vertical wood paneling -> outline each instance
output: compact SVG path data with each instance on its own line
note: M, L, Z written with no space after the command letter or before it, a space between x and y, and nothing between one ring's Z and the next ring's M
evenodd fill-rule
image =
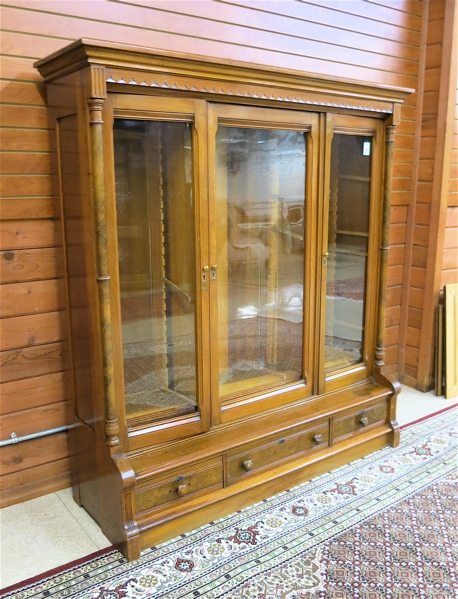
M419 69L422 11L421 0L364 1L343 2L339 0L295 2L248 0L190 2L186 0L143 0L72 2L57 0L3 0L1 11L2 132L0 139L2 162L1 236L3 251L0 255L0 274L3 291L1 310L6 333L1 354L5 399L2 408L9 418L28 418L63 400L61 335L56 314L59 310L56 286L58 249L54 245L46 90L32 63L82 36L288 68L334 77L347 77L373 83L416 88ZM395 171L392 220L392 248L389 256L388 299L390 314L400 314L408 208L412 197L412 170L415 164L415 124L417 120L417 93L406 100L395 148ZM12 455L8 473L3 478L8 502L19 501L68 483L66 446L62 436L46 444L46 451L37 463L33 457L40 444L31 443ZM397 370L398 322L389 321L387 361L393 371ZM27 467L14 467L14 455L22 453ZM428 91L432 93L437 72L431 72ZM37 403L35 388L46 403Z

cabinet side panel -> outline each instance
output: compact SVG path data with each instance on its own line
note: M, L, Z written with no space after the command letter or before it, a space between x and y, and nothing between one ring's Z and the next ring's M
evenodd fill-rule
M63 218L65 237L65 263L67 278L70 330L70 342L72 358L76 417L92 428L94 419L91 382L91 365L95 364L90 339L90 331L88 291L88 275L85 257L81 187L81 169L78 144L78 126L76 114L59 119L58 129L59 143L59 157L61 180Z

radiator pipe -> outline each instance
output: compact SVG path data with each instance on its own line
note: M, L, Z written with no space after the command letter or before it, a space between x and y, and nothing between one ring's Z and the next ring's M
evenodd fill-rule
M62 432L67 432L70 427L68 426L62 426L56 428L50 429L43 431L19 437L14 432L11 434L11 438L0 442L0 447L6 446L46 436Z

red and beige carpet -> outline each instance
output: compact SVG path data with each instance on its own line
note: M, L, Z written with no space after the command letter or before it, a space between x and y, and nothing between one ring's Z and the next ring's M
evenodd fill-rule
M68 565L60 570L5 590L0 597L19 599L65 598L84 599L364 599L450 599L458 597L457 446L457 410L453 408L403 430L399 448L387 448L227 517L148 550L136 562L128 563L115 549L93 556L82 562Z

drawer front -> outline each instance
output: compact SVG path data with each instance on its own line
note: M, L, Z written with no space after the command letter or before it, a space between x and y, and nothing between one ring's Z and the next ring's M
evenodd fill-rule
M382 424L386 422L388 417L388 405L385 401L384 403L371 406L362 409L356 412L348 413L341 417L336 417L334 421L333 434L334 441L342 439L350 435L361 432L369 427Z
M187 465L185 469L172 471L154 478L135 490L135 506L137 514L152 509L166 506L173 503L186 500L202 492L223 487L222 463L221 457L191 465Z
M228 454L228 472L229 483L233 483L240 478L278 464L284 461L298 457L303 453L327 446L329 431L328 421L313 429L300 430L285 432L284 436L276 435L267 439L263 443L251 444Z

